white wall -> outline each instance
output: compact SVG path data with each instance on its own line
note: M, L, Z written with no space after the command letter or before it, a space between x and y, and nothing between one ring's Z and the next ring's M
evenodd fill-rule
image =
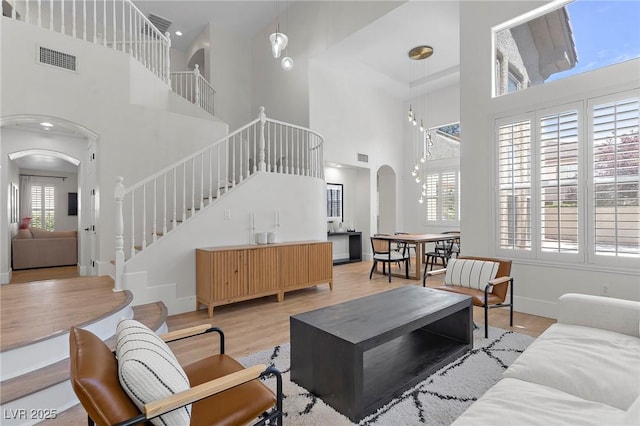
M388 233L403 232L396 225L396 215L398 207L396 188L396 176L394 171L388 166L384 166L377 170L378 215L377 233Z
M256 232L279 232L278 238L280 242L314 240L326 240L326 207L324 203L325 182L316 178L258 172L189 221L181 226L181 232L170 232L125 265L125 274L134 274L146 271L148 284L160 285L176 283L176 298L189 300L178 305L192 309L195 305L195 248L251 244L251 214L253 213ZM175 314L176 304L174 300L165 300L171 314ZM276 227L276 210L279 211L279 228ZM229 210L230 220L224 220L225 210Z
M491 255L495 253L493 191L492 187L493 123L495 117L571 102L591 95L595 96L625 89L638 88L640 84L640 60L634 60L545 84L495 99L491 98L491 27L547 3L514 1L486 2L461 2L461 87L461 116L462 138L461 155L462 209L461 236L465 254ZM525 262L515 260L512 271L515 281L515 310L554 317L557 297L566 292L600 294L602 284L607 284L609 296L640 300L639 271L622 271L612 268L606 269L559 263Z
M38 114L60 118L81 125L98 134L98 191L100 214L99 260L107 263L114 258L114 212L115 206L113 194L116 176L123 175L128 186L199 149L214 142L227 133L227 125L215 119L204 120L162 110L163 105L135 105L131 103L130 83L132 66L130 57L108 48L91 44L16 21L2 19L2 94L1 105L3 118L21 114ZM77 55L78 72L71 72L35 63L35 50L40 45ZM169 87L155 86L155 90L169 92ZM154 94L147 94L147 101L154 98Z
M10 193L11 185L14 184L20 187L19 182L19 171L16 165L11 162L0 165L0 176L2 184L0 187L0 197L3 201L0 211L0 262L2 267L0 270L0 283L6 283L10 282L11 274L9 270L11 247L11 237L15 235L17 231L19 222L15 223L9 223L10 213ZM0 158L6 158L6 153L0 144Z

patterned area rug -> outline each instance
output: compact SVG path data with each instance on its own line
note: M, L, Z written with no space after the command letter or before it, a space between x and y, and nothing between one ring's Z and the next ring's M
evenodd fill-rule
M424 424L431 425L449 425L501 378L502 373L523 351L534 339L528 336L492 327L489 328L489 338L485 340L483 327L474 327L474 348L464 356L441 369L423 381L388 403L373 414L360 421L359 425L384 425L403 426ZM256 353L240 359L243 364L248 366L262 363L268 365L273 365L283 373L283 381L285 425L329 425L336 426L353 424L349 419L336 411L310 392L290 381L290 371L289 344L285 343L269 350ZM275 391L275 379L268 379L264 382Z

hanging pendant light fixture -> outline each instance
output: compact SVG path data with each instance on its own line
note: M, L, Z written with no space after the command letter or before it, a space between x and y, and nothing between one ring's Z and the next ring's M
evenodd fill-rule
M431 46L425 45L421 45L413 48L407 53L411 61L410 89L412 90L411 97L412 102L409 105L407 117L410 124L416 127L416 130L411 130L412 138L415 148L416 162L411 173L416 182L421 185L421 191L418 203L424 203L426 195L426 183L424 183L425 171L427 161L431 156L431 150L430 148L433 144L430 131L425 124L427 120L427 114L426 89L421 97L418 86L426 84L427 74L426 59L433 55L434 50Z
M279 59L284 51L285 55L280 62L282 67L286 72L292 69L294 65L294 61L288 54L288 36L280 31L279 20L280 15L279 8L279 4L276 0L277 15L276 16L276 31L269 36L269 40L271 47L271 52L274 59ZM288 26L288 6L287 11L286 23Z

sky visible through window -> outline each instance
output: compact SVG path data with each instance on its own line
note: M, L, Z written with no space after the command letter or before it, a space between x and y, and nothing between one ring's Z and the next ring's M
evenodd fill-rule
M640 1L636 0L614 1L576 0L566 5L573 33L578 59L576 66L572 69L551 75L546 81L551 81L578 74L617 63L640 57Z

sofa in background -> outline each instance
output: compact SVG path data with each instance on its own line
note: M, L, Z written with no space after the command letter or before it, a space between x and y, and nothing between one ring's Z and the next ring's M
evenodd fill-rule
M20 229L12 241L12 268L15 270L33 268L59 266L76 265L78 261L77 254L77 231L48 231L38 228L29 228L27 229Z
M554 425L558 424L575 425L640 425L640 302L578 294L565 294L559 298L558 323L553 325L529 346L503 374L503 378L465 411L453 424L457 426L470 425Z

